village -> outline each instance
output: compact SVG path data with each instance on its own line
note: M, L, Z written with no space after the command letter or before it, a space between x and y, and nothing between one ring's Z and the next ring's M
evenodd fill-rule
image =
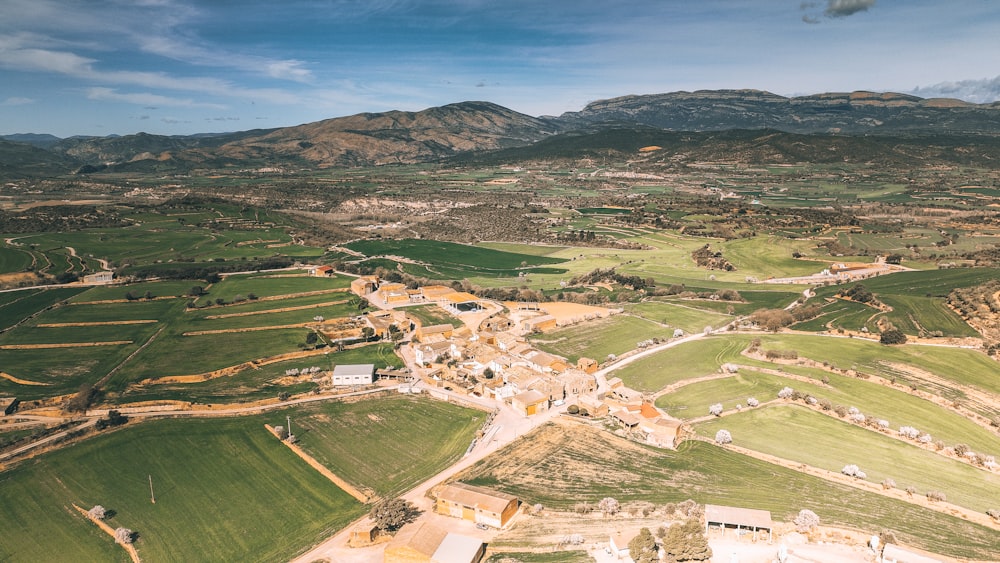
M462 460L404 495L421 512L419 517L401 527L394 535L384 535L369 516L296 559L300 563L324 558L332 561L401 563L405 562L476 563L485 559L490 541L516 525L530 527L543 509L513 495L452 480L453 475L545 422L602 420L616 428L615 433L655 447L672 449L694 433L684 424L656 407L650 398L606 374L632 357L706 334L686 335L678 329L667 342L640 342L630 353L604 360L581 358L575 363L533 347L526 337L559 327L622 313L616 309L569 303L495 302L441 285L412 288L364 275L353 280L350 290L379 310L369 313L348 333L333 330L327 336L343 338L363 333L379 339L396 340L407 367L401 370L377 370L375 364L334 366L330 380L335 388L354 389L380 384L394 386L401 393L427 393L433 397L485 410L492 408L491 417ZM708 504L701 508L704 531L716 551L712 562L790 562L819 560L843 562L874 559L874 548L843 545L811 545L789 524L773 523L769 510ZM593 520L594 515L576 521L576 529L591 533L567 535L568 544L586 548L592 560L609 563L634 561L628 545L640 534L640 525L628 518L621 523L609 522L605 513L602 520ZM435 303L456 321L424 326L406 308ZM892 546L886 553L917 563L936 561ZM786 534L782 541L775 541L775 527ZM334 271L317 271L314 275L337 275ZM605 531L594 541L594 528ZM863 545L867 538L854 538Z

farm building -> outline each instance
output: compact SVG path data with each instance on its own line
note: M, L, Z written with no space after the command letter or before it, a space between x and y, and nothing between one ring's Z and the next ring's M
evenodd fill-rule
M639 535L639 530L632 530L628 532L623 532L620 530L610 534L609 541L609 548L612 556L616 559L631 559L630 550L628 544Z
M113 281L113 272L109 271L102 271L87 275L82 278L84 283L92 284L109 283Z
M511 398L511 404L514 410L527 416L540 413L548 410L548 405L549 399L545 394L537 390L533 389L519 393Z
M543 332L547 330L551 330L557 327L557 318L551 315L543 315L527 319L522 321L522 329L526 332Z
M315 266L310 268L309 271L310 275L317 277L330 277L336 275L333 267L326 265L321 266Z
M413 563L417 562L440 563L479 563L485 552L485 546L482 541L471 537L447 532L431 524L414 522L403 526L386 546L383 557L384 563Z
M343 364L335 366L332 377L333 386L366 385L371 385L374 381L375 368L374 364Z
M603 401L594 396L583 395L578 398L578 403L581 413L585 413L590 416L595 418L599 418L609 415L609 410L608 405Z
M439 324L419 327L414 331L414 336L422 342L427 342L435 340L444 340L452 337L455 330L453 324Z
M597 362L593 359L584 357L580 357L577 362L577 368L583 371L588 374L592 374L596 372L599 367Z
M350 288L352 292L359 296L364 296L374 291L378 286L378 280L377 276L360 276L352 281Z
M502 528L508 524L518 509L518 500L515 496L461 483L451 483L442 488L437 497L436 509L438 513L475 522L498 528Z
M410 296L405 285L401 283L384 283L377 288L376 293L378 300L387 305L391 304L406 303L410 302Z
M770 543L772 536L772 523L770 511L717 505L705 504L706 535L714 527L721 530L724 536L726 529L736 529L738 534L744 530L752 532L755 541L759 532L765 530L769 533L767 538Z

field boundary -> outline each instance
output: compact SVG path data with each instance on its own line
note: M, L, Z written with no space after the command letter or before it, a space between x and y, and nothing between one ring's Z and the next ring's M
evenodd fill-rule
M115 326L120 325L149 324L160 322L158 320L152 319L144 319L140 320L99 321L89 322L44 323L36 324L36 328L52 328L75 327Z
M76 504L71 505L89 520L95 524L103 531L108 534L113 538L115 537L115 530L111 528L108 524L91 516L89 512ZM115 543L119 544L127 552L134 563L142 563L133 544L121 544L116 538Z
M37 386L51 386L51 383L47 383L24 380L16 377L7 373L0 371L0 378L8 380L14 383L22 385Z
M363 504L367 504L375 499L368 496L343 479L338 476L321 464L314 458L297 445L286 440L279 440L300 458L316 470L339 488L356 499ZM265 428L273 435L277 437L275 430L271 425L265 424Z
M205 319L213 320L267 314L305 310L340 305L350 302L346 300L335 301L309 305L296 306L265 310L211 315L206 316Z
M107 346L116 346L132 344L132 340L122 340L120 341L105 341L91 342L69 343L33 344L22 344L0 345L0 350L22 350L45 349L72 348Z

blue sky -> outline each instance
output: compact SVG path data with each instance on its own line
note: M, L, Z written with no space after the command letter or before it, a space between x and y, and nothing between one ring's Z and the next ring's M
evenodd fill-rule
M186 134L287 126L368 111L415 110L467 100L487 100L530 115L552 115L578 110L590 101L624 95L729 88L754 88L789 96L834 91L866 90L908 92L926 97L947 96L983 103L1000 99L1000 2L993 0L595 0L248 0L0 0L0 133L35 132L61 136L147 133Z

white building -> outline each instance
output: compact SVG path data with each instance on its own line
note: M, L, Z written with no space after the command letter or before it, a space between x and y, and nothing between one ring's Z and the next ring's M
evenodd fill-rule
M345 364L335 366L332 377L332 384L335 386L370 385L374 382L374 376L375 368L374 364Z

